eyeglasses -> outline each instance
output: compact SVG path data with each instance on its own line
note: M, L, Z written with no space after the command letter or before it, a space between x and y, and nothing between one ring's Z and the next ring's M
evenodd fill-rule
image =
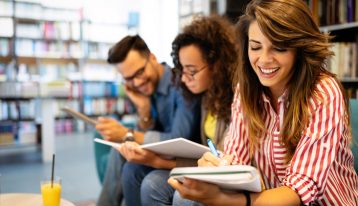
M195 75L207 68L207 65L204 66L199 69L200 70L190 72L186 72L182 70L177 68L173 68L173 72L177 74L177 75L181 77L183 75L190 81L196 80L195 79Z
M134 79L139 78L143 78L144 76L146 67L149 61L149 59L147 59L146 62L143 67L139 68L132 76L128 77L123 77L124 83L129 83L133 82Z

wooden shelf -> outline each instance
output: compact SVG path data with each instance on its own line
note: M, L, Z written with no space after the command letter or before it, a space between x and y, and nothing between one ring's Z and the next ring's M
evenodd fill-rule
M326 33L333 31L336 31L348 29L357 28L358 30L358 22L349 22L351 23L346 23L342 24L332 25L324 26L320 27L320 31Z
M47 38L37 38L22 36L15 36L15 38L20 39L26 39L38 41L50 42L54 42L69 43L79 43L82 41L78 40L68 39L63 39Z
M340 79L341 82L345 88L358 88L358 78L343 78L345 79Z
M37 147L41 145L38 143L21 143L13 142L15 143L4 144L0 144L0 148L3 149L7 148L11 149L9 148L15 148L13 149L17 148L32 147Z
M84 95L84 98L97 99L117 99L120 97L118 96L96 96Z
M106 59L99 59L89 58L84 60L86 61L85 62L88 64L108 64Z
M27 56L18 56L17 58L19 63L21 63L31 65L36 65L37 63L46 64L66 64L71 63L78 64L79 60L78 58L70 58L52 57L45 57Z
M28 101L38 97L35 96L31 97L24 97L20 96L16 97L15 95L15 97L11 96L12 97L8 96L3 97L5 96L0 96L0 99L3 101Z
M12 58L11 56L0 56L0 63L4 63L7 64L11 62Z
M14 19L17 23L29 23L36 24L44 22L58 22L71 23L75 23L79 21L80 20L66 20L62 19L64 20L58 19L38 19L34 18L22 17L15 16Z
M12 119L0 120L0 124L2 123L9 122L13 123L22 122L34 122L35 120L35 118L19 118L17 119Z

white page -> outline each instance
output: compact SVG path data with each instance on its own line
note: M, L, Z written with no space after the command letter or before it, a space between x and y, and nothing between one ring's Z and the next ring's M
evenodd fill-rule
M169 140L168 140L155 143L151 143L139 146L143 149L146 149L168 158L178 157L187 158L199 159L205 152L210 152L210 151L209 147L199 144L183 138L177 138ZM95 140L96 142L112 146L118 147L120 143L115 143L108 141L100 139Z
M155 152L157 154L158 154L170 157L176 157L189 158L198 159L206 152L210 152L210 151L209 147L202 145L186 139L182 138L176 138L174 139L168 140L155 143L146 144L141 146L144 150L145 149Z
M231 166L209 167L183 167L175 168L170 172L170 176L182 182L185 178L189 178L198 180L210 183L215 184L224 189L235 190L245 190L253 192L261 192L262 189L261 184L259 172L254 167L246 165L235 165Z
M95 138L94 140L95 142L103 144L117 148L121 147L121 143L118 143L105 140L99 138Z

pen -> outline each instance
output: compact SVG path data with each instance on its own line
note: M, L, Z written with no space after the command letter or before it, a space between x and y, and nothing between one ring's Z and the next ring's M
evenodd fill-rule
M216 156L217 157L219 157L219 155L213 143L210 139L207 139L207 142L212 154Z

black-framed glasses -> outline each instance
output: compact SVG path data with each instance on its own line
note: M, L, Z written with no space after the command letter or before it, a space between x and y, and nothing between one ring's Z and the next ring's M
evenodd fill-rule
M199 73L208 67L209 66L205 65L204 66L197 70L198 71L186 72L182 70L177 68L173 68L173 72L180 76L180 78L183 74L189 81L191 81L195 80L195 75Z
M145 70L149 61L149 59L147 59L146 62L143 67L139 68L132 76L127 77L123 77L124 83L128 83L133 82L134 79L139 78L143 78L145 73Z

